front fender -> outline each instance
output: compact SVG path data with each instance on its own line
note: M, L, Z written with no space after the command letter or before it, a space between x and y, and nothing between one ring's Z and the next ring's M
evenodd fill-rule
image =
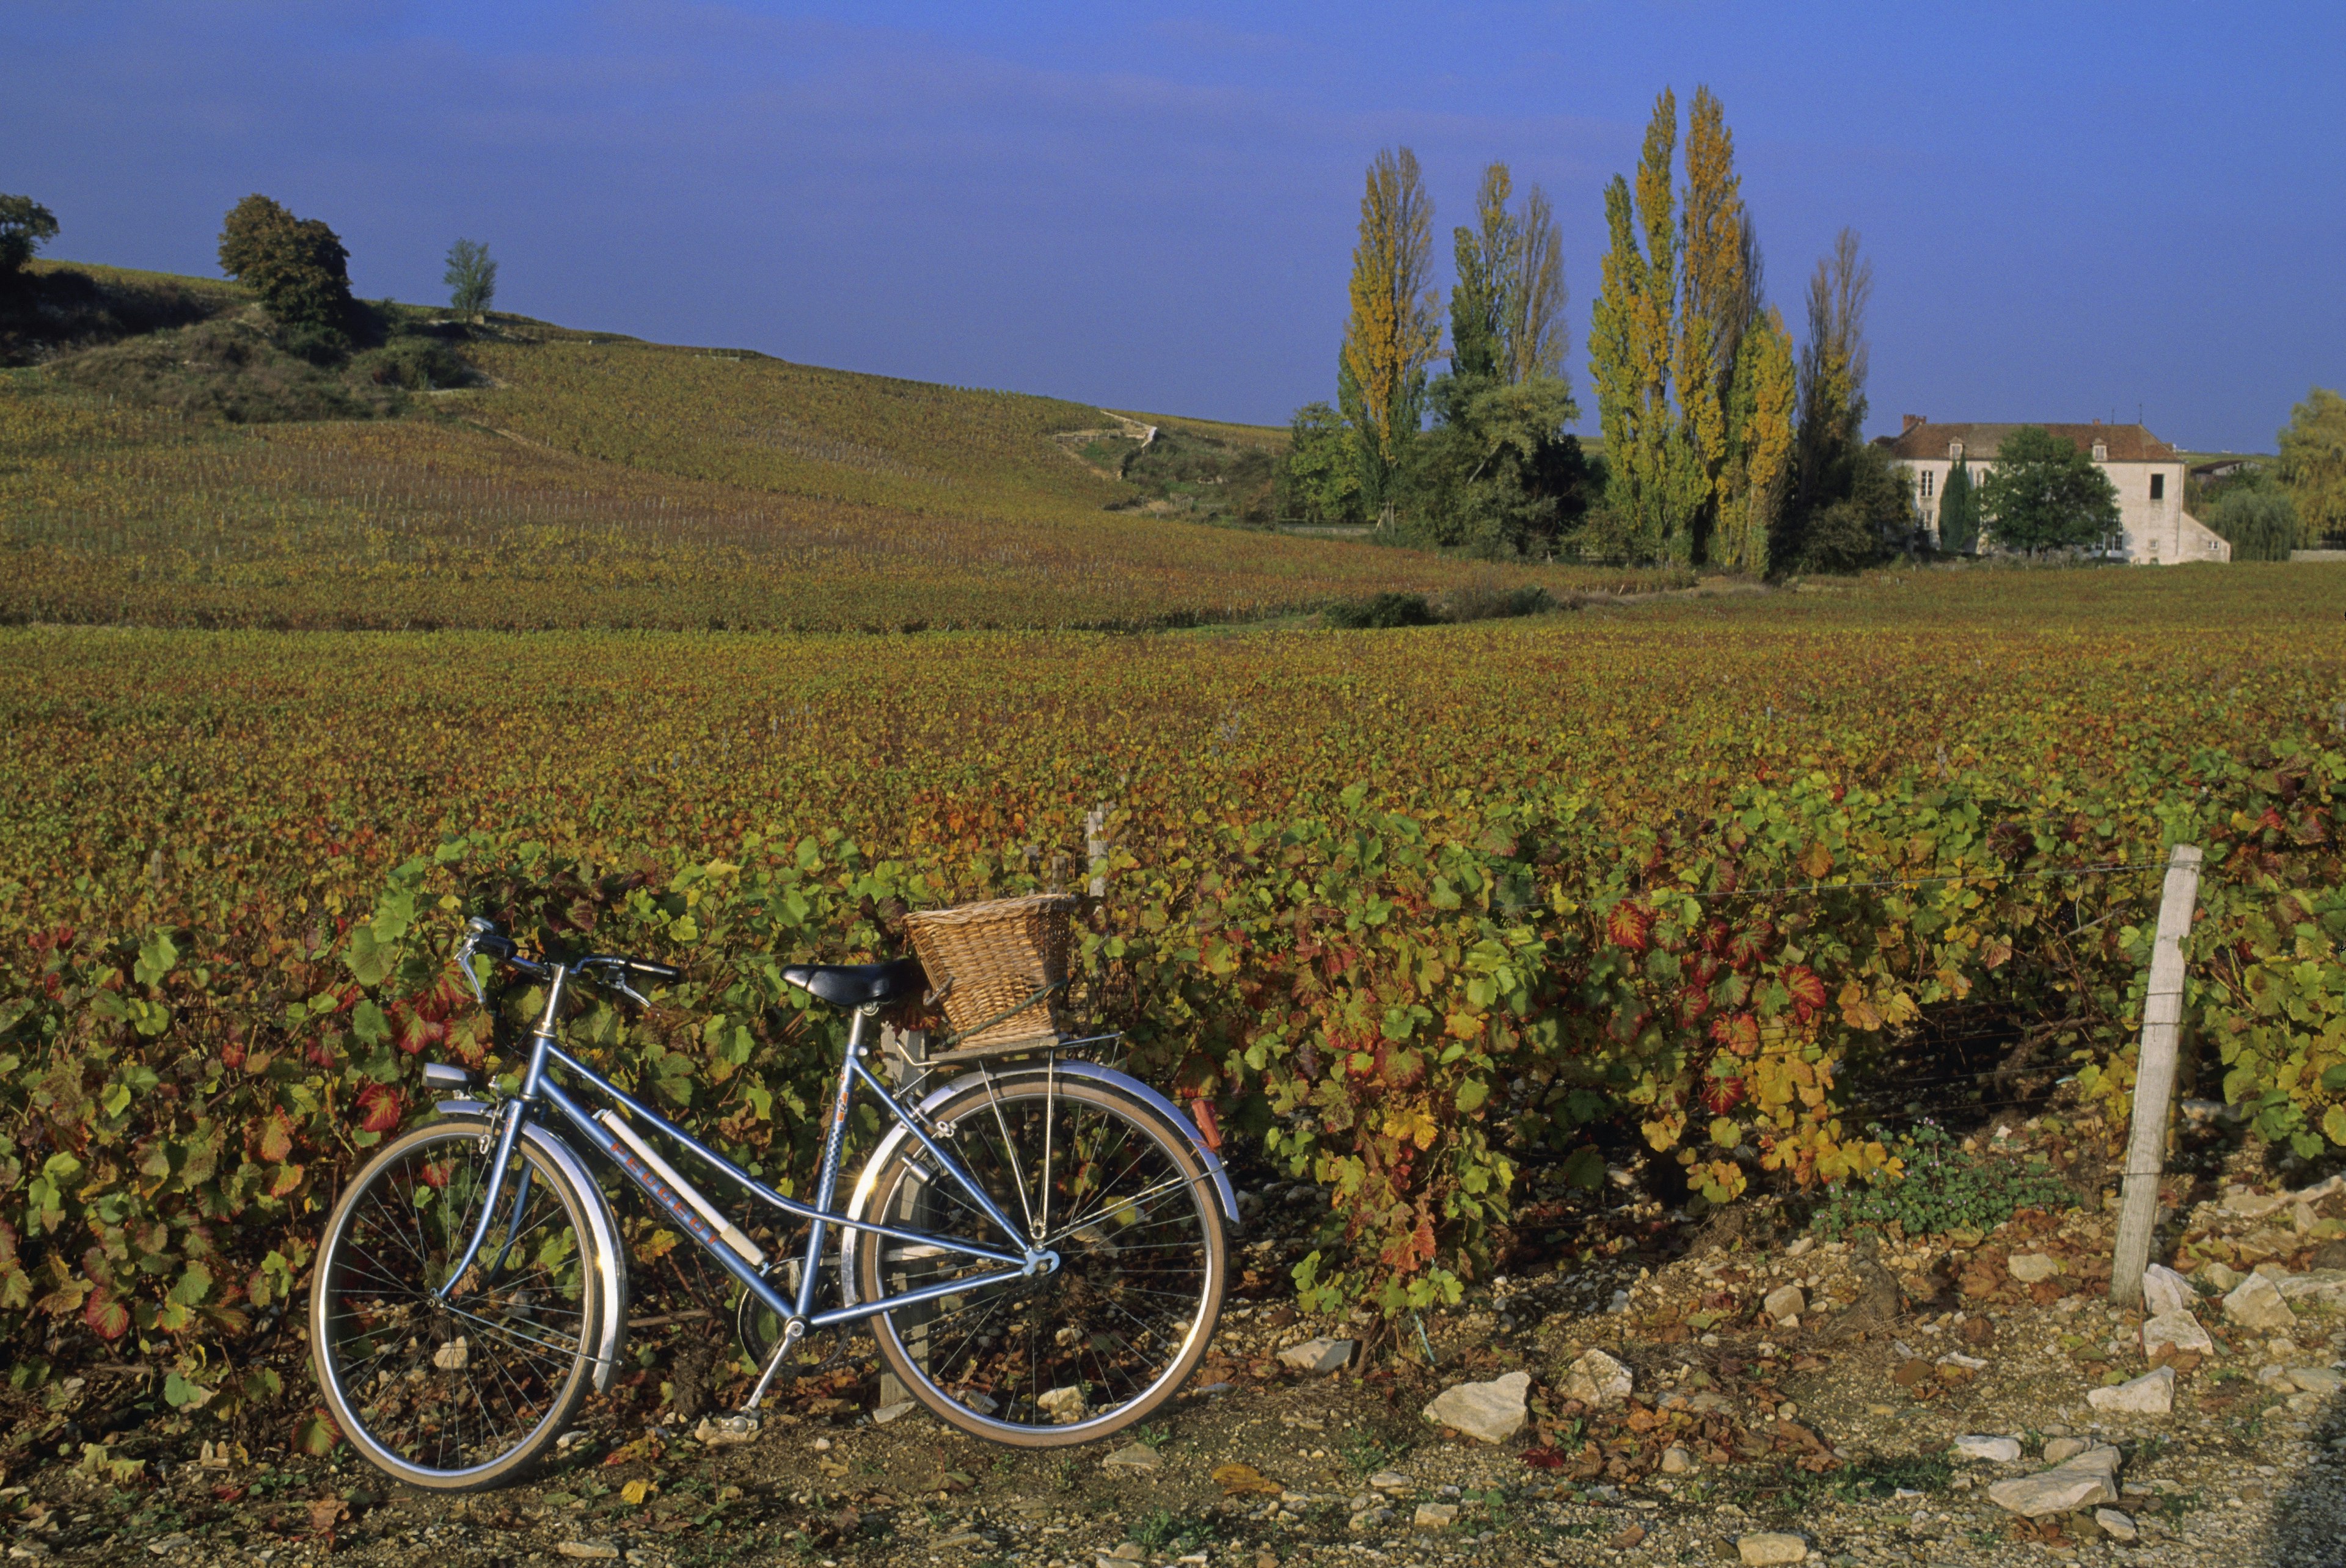
M1130 1074L1090 1062L1060 1062L1051 1072L1063 1078L1078 1078L1113 1085L1141 1100L1187 1138L1209 1176L1230 1232L1236 1235L1241 1223L1235 1192L1219 1155L1206 1144L1202 1133L1170 1100ZM845 1212L849 1222L842 1236L840 1268L842 1299L852 1306L855 1301L856 1256L862 1231L852 1223L862 1217L872 1197L878 1174L911 1135L902 1122L890 1129L863 1165ZM932 1120L934 1110L968 1085L965 1078L948 1081L924 1096L915 1109L924 1121ZM996 1082L1048 1075L1045 1068L1028 1068L1000 1075Z
M629 1309L629 1281L626 1250L608 1199L578 1154L565 1141L535 1121L522 1134L533 1150L561 1174L583 1197L602 1303L601 1324L597 1339L593 1384L597 1392L607 1392L619 1364ZM452 1099L437 1102L436 1108L443 1115L472 1115L495 1121L495 1107L474 1099Z

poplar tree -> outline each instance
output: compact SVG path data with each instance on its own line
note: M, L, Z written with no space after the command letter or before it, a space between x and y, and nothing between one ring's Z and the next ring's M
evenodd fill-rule
M1502 360L1509 382L1520 385L1540 378L1562 378L1567 348L1565 317L1566 300L1561 231L1545 192L1535 183L1527 194L1515 230L1519 249L1503 310L1501 326Z
M1726 411L1727 453L1720 480L1719 507L1709 555L1712 563L1728 569L1763 576L1773 565L1772 543L1789 492L1794 441L1795 378L1793 341L1778 311L1770 307L1747 322L1740 332Z
M1643 145L1635 188L1617 175L1605 192L1608 242L1592 319L1590 352L1607 463L1607 501L1637 552L1651 557L1688 560L1691 555L1690 515L1682 504L1682 441L1669 395L1675 341L1677 239L1671 178L1677 131L1675 95L1666 88L1657 100Z
M1432 204L1413 151L1403 148L1379 152L1367 173L1349 291L1351 310L1342 350L1340 388L1346 415L1361 435L1364 485L1373 504L1387 499L1392 474L1422 419L1428 363L1439 347L1438 295L1430 288Z
M1454 255L1457 279L1451 294L1452 373L1459 377L1488 379L1499 376L1509 308L1517 294L1521 244L1515 219L1505 208L1513 188L1508 166L1495 162L1485 168L1476 194L1477 225L1454 229Z
M1707 87L1698 87L1690 107L1683 210L1683 281L1677 332L1677 380L1684 445L1676 476L1678 504L1693 512L1696 532L1708 535L1728 499L1726 397L1738 345L1729 341L1745 304L1742 201L1732 161L1732 141L1719 101Z
M1808 339L1802 347L1800 370L1799 483L1803 513L1846 492L1849 461L1859 443L1867 404L1864 392L1869 356L1863 321L1872 286L1872 265L1859 257L1859 236L1853 229L1841 229L1831 255L1817 261L1808 291Z

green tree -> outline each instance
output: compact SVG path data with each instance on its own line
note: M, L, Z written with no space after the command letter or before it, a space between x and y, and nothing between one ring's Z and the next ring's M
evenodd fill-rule
M1918 523L1912 479L1884 449L1867 443L1850 453L1843 473L1843 492L1813 510L1801 532L1796 565L1808 571L1850 571L1881 559L1886 553L1912 547Z
M218 251L224 274L254 287L271 317L285 328L307 327L340 332L348 321L352 303L347 270L348 252L337 235L321 219L296 219L288 209L257 193L241 200L226 217Z
M1971 555L1977 552L1980 529L1980 509L1979 497L1965 459L1958 457L1947 475L1940 504L1938 523L1940 549L1952 554Z
M1278 516L1315 524L1356 523L1361 520L1360 465L1356 433L1336 409L1320 401L1299 407L1291 420L1289 449L1278 475Z
M496 290L497 262L490 256L486 245L461 238L452 245L447 254L444 281L451 290L451 309L462 316L478 317L488 310Z
M0 286L15 280L40 247L58 233L58 223L52 212L28 196L0 194Z
M2279 434L2280 474L2299 517L2300 547L2312 547L2326 540L2346 537L2346 400L2336 392L2316 386L2293 410L2291 422Z
M1433 382L1427 393L1436 425L1417 442L1404 475L1409 504L1394 524L1397 535L1412 542L1501 555L1549 548L1578 498L1584 476L1576 440L1566 432L1579 413L1562 370L1564 284L1560 232L1543 192L1533 187L1519 216L1508 208L1513 180L1504 163L1486 168L1477 193L1477 225L1453 232L1458 280L1450 296L1452 370Z
M1366 498L1374 506L1386 502L1392 477L1423 422L1427 365L1439 347L1438 295L1430 288L1433 205L1413 151L1406 148L1380 151L1367 173L1349 290L1350 304L1339 386L1341 408L1358 434Z
M2287 561L2300 544L2300 521L2290 492L2268 468L2251 465L2223 482L2201 512L2201 520L2230 544L2233 562Z
M2000 443L1992 471L1979 487L1980 507L1997 545L2033 555L2043 550L2093 547L2102 544L2119 531L2119 514L2116 489L2084 449L2037 426L2020 425Z

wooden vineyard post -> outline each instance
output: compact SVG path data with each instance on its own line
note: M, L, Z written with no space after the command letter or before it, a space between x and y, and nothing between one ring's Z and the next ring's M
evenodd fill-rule
M1107 807L1100 803L1088 811L1086 818L1086 849L1089 875L1088 892L1094 900L1105 898L1107 890L1108 843L1106 836Z
M2159 1186L2178 1060L2186 967L2181 943L2193 918L2202 859L2200 848L2178 844L2170 851L2150 966L2110 1287L2110 1300L2118 1306L2138 1306L2157 1216Z

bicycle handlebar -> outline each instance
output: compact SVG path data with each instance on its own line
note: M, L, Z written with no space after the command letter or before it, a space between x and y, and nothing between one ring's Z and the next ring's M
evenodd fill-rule
M467 921L467 932L454 957L484 1008L488 1004L469 963L475 952L536 976L545 976L556 964L543 954L525 957L513 939L498 930L494 922L477 915ZM617 989L639 1002L648 1003L625 983L629 976L664 983L682 980L685 972L676 966L624 955L595 953L561 965L574 974L600 970L618 972L607 977Z

